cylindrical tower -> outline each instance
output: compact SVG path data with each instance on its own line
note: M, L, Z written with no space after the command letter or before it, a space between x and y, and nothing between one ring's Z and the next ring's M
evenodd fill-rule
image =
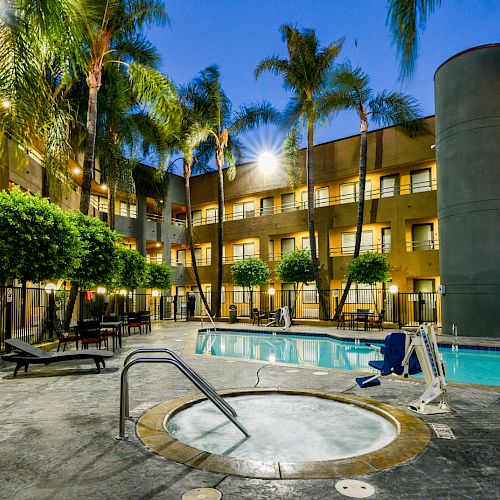
M452 324L457 325L458 335L489 337L500 337L500 44L491 44L470 49L454 56L441 65L435 73L436 143L438 191L437 196L440 247L440 269L444 295L442 299L443 323L443 333L452 334Z

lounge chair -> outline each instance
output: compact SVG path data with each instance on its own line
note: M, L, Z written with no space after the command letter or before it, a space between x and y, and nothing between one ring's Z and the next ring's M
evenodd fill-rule
M6 339L5 344L16 349L22 353L11 353L1 356L3 360L16 363L16 367L14 371L14 376L16 376L19 369L23 366L26 373L30 364L43 364L47 365L53 363L78 359L92 359L95 363L98 373L100 373L100 365L105 366L104 360L111 358L114 354L111 352L103 350L81 350L62 352L47 352L41 349L26 343L18 339Z

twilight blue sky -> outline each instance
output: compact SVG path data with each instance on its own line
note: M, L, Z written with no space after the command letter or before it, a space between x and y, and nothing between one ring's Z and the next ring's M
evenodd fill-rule
M338 62L350 59L354 65L358 62L371 77L374 89L403 90L419 100L426 115L434 114L433 75L439 64L458 52L477 45L500 42L500 0L444 0L421 34L420 53L413 79L402 86L398 81L397 61L386 24L387 0L165 0L166 6L171 19L171 26L148 30L148 37L159 48L163 58L162 70L178 84L186 83L203 68L212 64L220 65L223 87L235 106L267 99L280 110L285 106L288 96L282 88L280 78L267 73L255 81L254 70L260 60L270 55L285 57L286 51L278 30L280 25L287 23L316 30L322 46L345 36L344 47ZM280 153L280 134L271 126L242 137L247 150L245 159L252 160L263 149L273 148ZM355 134L359 131L358 122L352 114L346 113L337 118L328 126L317 130L315 144Z

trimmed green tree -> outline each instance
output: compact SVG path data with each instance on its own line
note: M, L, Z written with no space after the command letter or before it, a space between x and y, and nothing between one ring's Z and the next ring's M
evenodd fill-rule
M66 277L68 270L74 267L80 255L80 244L77 231L62 209L39 195L32 195L16 187L9 192L3 190L0 194L0 280L15 279L21 280L24 287L27 281L36 282Z
M345 276L348 281L358 283L373 285L377 283L385 283L391 279L390 271L391 267L386 255L368 252L357 257L347 264ZM375 305L376 307L376 301L374 300Z
M78 232L81 245L80 258L78 263L70 269L66 277L71 281L72 285L66 310L64 324L67 329L70 324L79 288L87 289L101 283L106 283L114 271L117 259L116 241L120 238L114 231L110 230L106 224L98 219L89 217L79 212L68 211L65 215Z
M296 308L297 292L302 288L304 283L314 281L315 277L313 263L310 252L303 249L298 249L283 256L276 267L276 277L285 284L293 284L294 288L294 309Z
M147 277L145 281L144 286L147 288L160 290L161 291L170 290L172 283L172 269L167 265L163 263L149 263L147 267Z
M231 267L231 271L233 282L235 285L243 287L243 289L248 289L250 293L250 316L253 306L253 290L254 288L268 283L271 273L269 266L260 258L252 257L238 261Z

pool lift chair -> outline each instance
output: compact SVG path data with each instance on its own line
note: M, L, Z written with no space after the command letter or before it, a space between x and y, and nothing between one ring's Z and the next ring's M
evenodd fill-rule
M270 319L270 321L263 326L278 326L282 321L284 325L283 329L286 330L290 328L291 324L291 319L290 310L288 306L283 306L282 308L278 308L274 314Z
M364 388L380 385L380 377L394 374L406 377L423 372L426 385L426 389L422 395L408 405L409 409L418 413L429 414L447 413L453 411L447 401L445 374L445 366L438 348L434 325L423 324L414 332L392 332L385 339L384 345L380 348L369 344L371 348L379 349L384 356L384 360L373 360L368 363L372 368L379 370L380 374L355 378L359 387ZM429 404L439 397L440 399L438 405Z

